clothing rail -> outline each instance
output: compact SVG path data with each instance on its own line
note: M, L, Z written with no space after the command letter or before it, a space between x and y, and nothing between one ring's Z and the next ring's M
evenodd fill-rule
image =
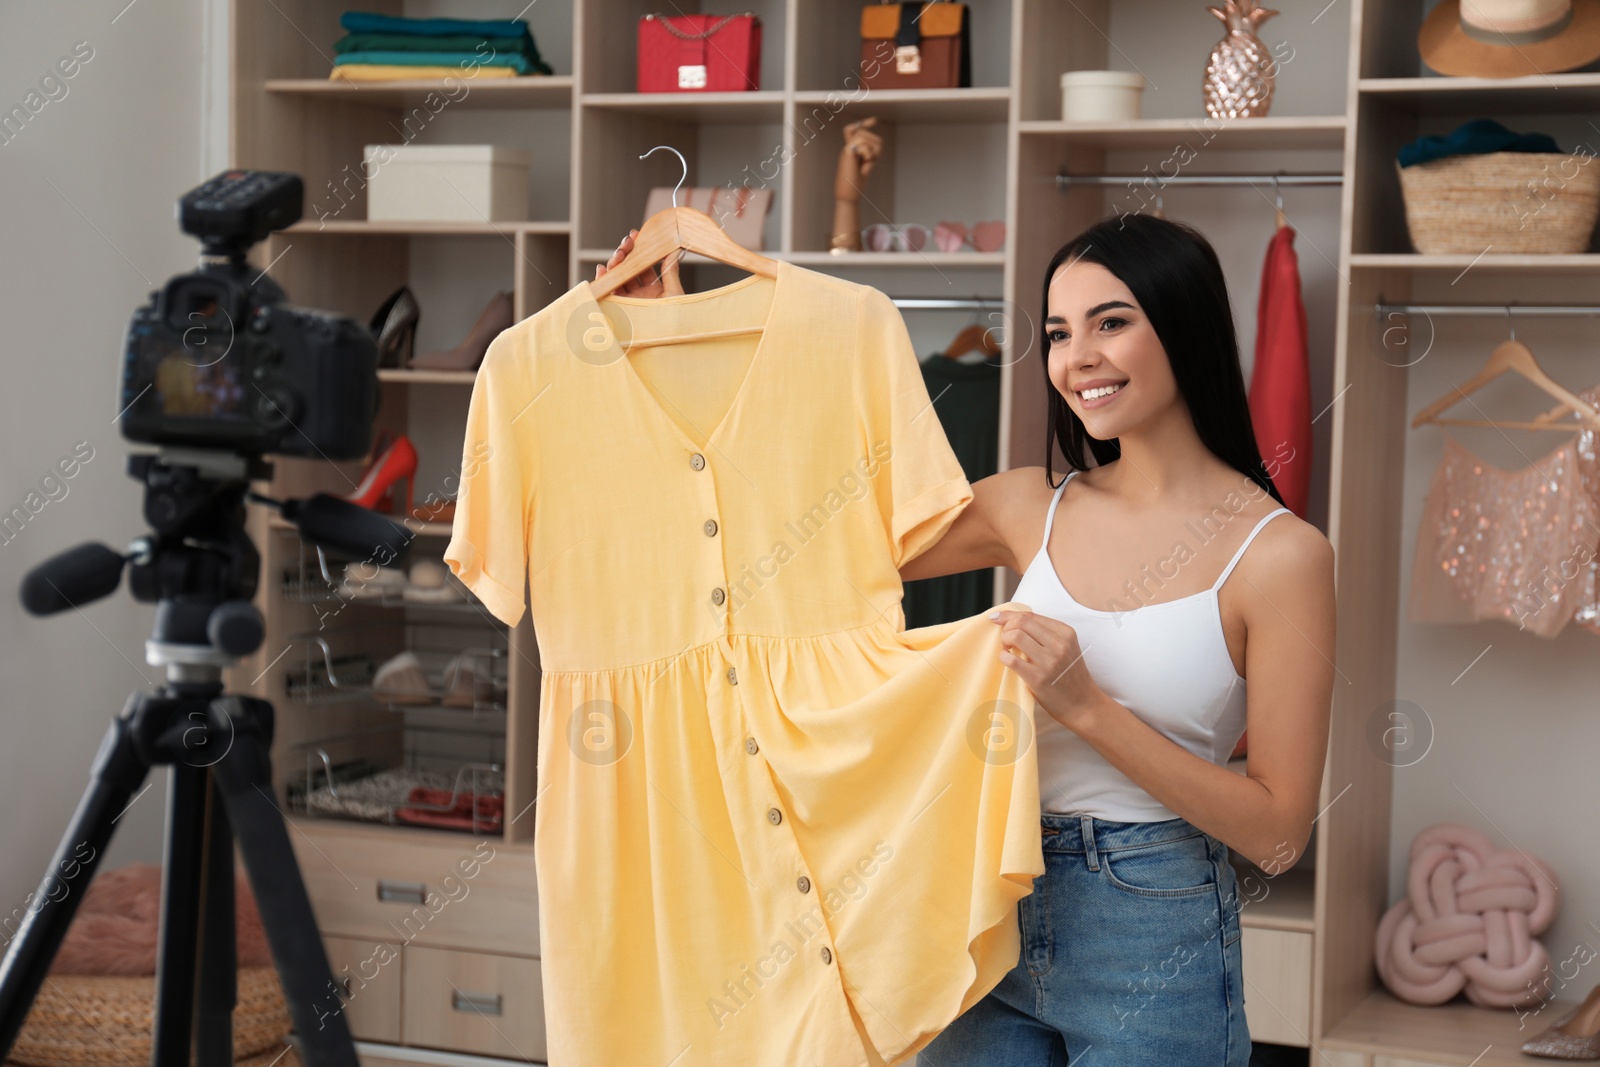
M1338 173L1316 173L1261 175L1191 175L1179 174L1164 177L1147 173L1143 174L1113 175L1100 174L1091 175L1056 174L1055 179L1058 187L1083 184L1116 185L1130 185L1142 183L1160 187L1185 184L1202 185L1275 185L1280 186L1343 185L1343 175Z
M999 298L974 297L970 298L898 298L892 298L895 307L905 309L936 310L979 310L1003 306L1003 301Z
M1444 304L1392 304L1379 302L1374 305L1375 315L1380 321L1388 314L1425 314L1431 316L1482 315L1533 316L1585 316L1600 315L1600 305L1536 305Z

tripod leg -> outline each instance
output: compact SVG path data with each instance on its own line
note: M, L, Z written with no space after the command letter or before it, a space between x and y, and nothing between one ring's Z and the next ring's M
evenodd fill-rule
M234 1062L232 1016L237 1003L237 953L234 899L234 845L226 811L221 795L212 782L207 803L208 837L202 911L197 1032L198 1067L231 1067Z
M0 1063L6 1060L110 839L114 823L148 773L150 764L134 728L134 709L146 701L160 698L137 693L105 734L91 770L90 781L37 891L24 906L25 913L0 920L8 933L14 920L20 919L0 967Z
M254 893L307 1067L360 1067L311 905L289 838L283 815L272 795L269 750L273 710L268 702L246 697L222 697L211 702L211 725L218 735L234 738L227 754L212 766ZM232 719L230 735L225 720Z
M175 761L170 768L166 842L163 864L162 905L158 944L152 1063L155 1067L189 1064L193 1031L201 907L201 880L206 864L205 806L210 778L206 769Z

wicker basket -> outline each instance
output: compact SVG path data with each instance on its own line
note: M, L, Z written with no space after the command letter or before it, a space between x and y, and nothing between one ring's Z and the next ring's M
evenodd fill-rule
M1535 253L1581 253L1588 250L1600 205L1600 166L1591 155L1552 153L1498 152L1458 155L1397 168L1405 205L1406 219L1414 249L1424 254Z
M8 1062L31 1067L118 1067L151 1062L155 981L153 976L51 975L46 979L13 1046ZM237 1005L232 1019L236 1061L258 1060L263 1065L282 1052L292 1025L277 974L271 966L239 969ZM277 1067L295 1062L291 1053Z

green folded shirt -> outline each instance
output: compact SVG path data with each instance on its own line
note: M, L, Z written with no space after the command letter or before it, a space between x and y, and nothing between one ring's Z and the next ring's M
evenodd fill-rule
M453 51L473 52L486 45L498 54L524 54L531 60L537 60L537 53L529 54L530 39L526 36L512 37L486 37L479 35L457 35L423 36L411 34L376 33L346 34L334 43L335 53L375 51L426 51L430 52Z
M503 53L481 54L471 50L461 51L371 51L349 52L337 55L334 60L335 66L352 65L442 66L501 66L514 68L519 74L527 74L537 69L524 55Z

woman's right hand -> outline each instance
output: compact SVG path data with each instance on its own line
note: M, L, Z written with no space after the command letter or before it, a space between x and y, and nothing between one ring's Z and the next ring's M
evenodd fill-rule
M668 255L666 259L624 283L616 291L617 295L644 298L658 298L664 296L685 294L678 274L678 262L682 254L681 249ZM638 230L631 228L607 263L596 267L595 280L599 280L607 270L616 267L633 249Z

